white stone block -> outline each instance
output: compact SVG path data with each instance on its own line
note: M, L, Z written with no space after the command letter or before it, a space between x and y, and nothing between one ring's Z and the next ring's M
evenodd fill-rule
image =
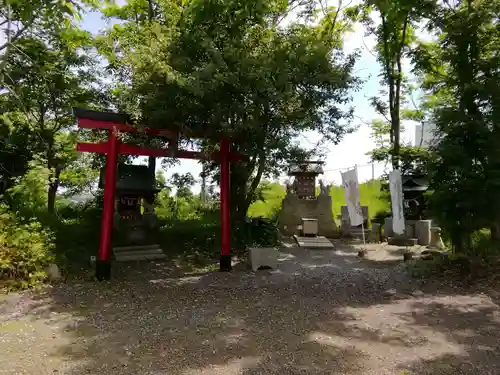
M429 248L435 248L441 250L445 248L444 243L441 236L441 228L439 227L432 227L430 230L431 234L431 238L429 246Z
M46 270L48 277L50 281L57 281L61 279L62 277L61 273L58 266L55 264L50 264L47 268Z
M257 271L261 267L269 267L273 269L277 269L277 262L279 253L277 249L273 248L249 248L249 254L250 264L253 271Z
M316 236L318 233L318 220L316 219L306 218L302 218L302 229L303 235L312 235Z
M431 239L431 228L432 224L431 220L418 220L416 223L416 237L417 237L419 241L419 245L426 246L430 245Z

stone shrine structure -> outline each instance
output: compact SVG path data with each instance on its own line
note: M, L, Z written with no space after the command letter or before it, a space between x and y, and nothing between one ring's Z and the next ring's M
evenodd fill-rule
M427 204L425 194L428 189L429 183L425 175L418 174L408 175L402 176L402 182L404 214L406 219L411 220L421 220L425 219L427 214L426 212Z
M154 203L156 195L159 190L155 188L155 175L146 165L133 165L119 164L117 170L116 192L115 199L115 210L113 218L113 252L117 260L124 258L131 260L146 258L151 259L158 259L163 257L163 253L157 244L156 214L154 210ZM105 184L103 171L101 171L100 186Z
M302 218L314 219L318 220L318 236L332 237L336 236L338 232L333 216L332 209L332 203L330 193L330 185L326 185L320 180L319 184L320 188L319 195L316 197L316 180L317 176L323 173L322 165L325 163L317 161L306 161L291 166L288 175L294 178L294 181L286 186L286 195L282 203L279 219L280 230L287 236L299 235L301 231Z
M116 194L115 199L115 211L113 219L113 224L114 230L118 232L119 236L114 236L114 243L121 245L141 245L154 243L156 239L155 233L156 217L154 210L154 203L155 197L158 191L155 187L155 174L149 170L148 166L142 165L133 165L119 164L117 170ZM104 173L101 171L100 186L104 186Z
M431 235L432 221L426 219L426 210L427 204L425 194L428 188L428 182L425 176L420 174L402 176L403 201L405 222L406 229L404 234L397 236L393 233L392 224L392 217L385 218L384 227L384 237L388 239L389 244L410 246L417 245L428 246L431 242Z
M341 227L340 231L343 236L350 236L348 235L357 236L362 236L363 234L362 232L364 228L365 236L367 236L370 234L370 230L368 228L368 206L361 206L361 211L363 218L363 226L359 225L360 226L352 226L350 221L349 214L347 206L341 206L341 214L338 215L338 218L341 222Z

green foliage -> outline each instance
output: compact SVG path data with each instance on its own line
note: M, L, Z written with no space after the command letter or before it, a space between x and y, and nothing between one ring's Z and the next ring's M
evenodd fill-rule
M428 166L431 156L429 149L423 147L419 147L408 145L402 145L399 150L399 168L404 176L413 174L422 175L426 175L428 171ZM373 150L369 153L373 162L378 162L378 163L391 161L389 160L394 151L392 146L387 147L380 147Z
M242 226L236 228L236 232L235 239L246 247L276 247L281 244L279 232L276 218L272 219L260 217L256 218L247 218Z
M196 182L193 175L189 172L184 174L174 173L171 178L171 183L176 189L176 196L180 198L184 198L184 200L190 198L193 194L191 190L192 187Z
M32 287L37 285L45 280L47 276L45 269L50 263L54 261L54 241L52 233L43 227L38 221L32 220L26 222L20 219L10 212L5 206L0 206L0 286L15 287Z
M7 192L9 196L10 205L23 217L31 218L32 217L38 217L45 211L47 203L47 191L49 180L50 172L47 168L36 161L31 161L29 167L29 168L25 174L15 180L14 185Z
M2 40L0 47L0 57L4 57L8 54L10 47L27 34L29 34L36 30L53 31L59 31L70 26L75 19L78 20L85 5L95 6L99 2L96 0L81 0L77 2L70 0L10 0L2 3L0 7L2 16L1 26L7 31L6 40Z
M389 209L383 209L375 212L375 213L372 217L372 222L375 222L380 224L383 226L386 218L391 217L391 213Z
M496 0L487 2L473 1L459 2L451 6L441 4L431 19L429 29L439 35L437 43L423 43L413 56L418 71L424 75L423 86L427 91L427 106L432 113L437 130L437 139L430 165L432 179L430 189L435 191L429 199L434 216L447 233L456 252L465 253L474 248L472 244L474 233L485 228L490 229L493 242L500 240L500 206L496 197L500 194L499 131L500 127L498 110L500 102L499 87L500 77L497 67L499 63L498 53L500 34L495 21L500 2Z
M260 196L258 200L251 204L247 213L249 217L259 218L258 217L270 218L274 217L281 207L282 201L286 195L286 190L282 185L275 183L271 183L267 184L261 184L260 189Z
M0 121L0 143L8 145L9 154L19 154L13 158L17 162L8 169L0 169L5 180L21 176L29 167L29 163L33 160L46 167L49 172L46 181L47 208L50 213L54 213L58 188L62 186L75 193L80 192L97 174L90 170L88 161L75 151L76 134L73 130L74 122L72 106L101 107L106 98L99 83L101 76L91 50L92 39L90 34L74 26L71 22L54 25L38 21L49 14L55 18L51 21L64 20L73 21L79 11L76 6L71 10L73 2L61 1L57 3L49 0L50 6L43 6L32 16L34 21L25 26L31 29L10 40L10 47L8 53L3 54L0 69L3 90L0 96L0 107L2 114ZM16 6L26 2L20 0ZM33 4L25 4L29 9ZM78 4L89 3L85 1Z
M160 239L160 243L171 258L176 258L184 262L197 265L204 265L214 261L220 252L220 212L214 208L197 214L185 215L188 217L178 218L174 217L161 220Z
M262 199L255 202L251 205L248 212L248 216L256 218L261 217L270 219L275 218L281 207L282 201L286 194L285 188L279 184L272 183L264 185L263 190ZM387 212L389 209L389 200L382 196L382 182L378 180L365 182L360 184L360 195L361 205L368 205L370 215L379 212ZM340 207L345 205L345 197L343 188L338 186L332 186L330 193L332 200L332 208L333 216L335 220L340 213Z
M231 170L231 196L234 220L243 220L250 204L258 197L255 192L263 176L279 174L291 160L299 159L317 150L302 150L296 138L303 131L316 131L336 143L352 128L347 120L352 112L345 104L349 101L350 89L356 87L358 80L351 74L355 56L344 56L341 50L341 36L350 23L350 16L330 8L325 18L315 26L298 22L285 27L277 27L280 18L290 10L286 2L261 0L252 2L189 0L181 5L175 1L156 2L153 10L140 1L130 1L122 7L114 5L105 9L105 15L125 21L98 38L99 50L110 60L110 68L122 81L118 94L121 108L151 126L162 126L166 123L176 125L188 135L195 133L216 134L221 132L233 135L234 149L249 156L249 162L233 163ZM202 142L200 146L209 151L218 148L216 135L213 140ZM218 180L218 168L215 162L208 171Z
M160 220L195 220L204 215L207 210L210 211L218 203L210 201L203 205L199 196L194 196L189 188L185 187L177 192L176 196L170 196L170 188L162 189L157 196L155 210L157 215Z
M51 229L55 236L55 254L57 263L68 270L72 270L83 266L87 266L90 256L96 256L99 245L102 215L102 205L99 204L98 199L84 204L72 204L59 208L57 212L57 216L52 216L46 223Z
M369 214L371 216L380 211L385 211L389 209L389 202L381 196L382 184L381 180L375 180L359 184L360 194L360 204L368 206ZM340 213L341 206L346 205L345 200L344 189L338 185L331 188L332 205L332 209L335 220Z

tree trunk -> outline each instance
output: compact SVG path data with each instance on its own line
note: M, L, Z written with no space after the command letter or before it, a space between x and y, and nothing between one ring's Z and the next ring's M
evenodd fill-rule
M148 168L150 172L154 176L153 179L154 186L156 186L156 157L154 157L150 156L149 158L148 156Z
M491 231L490 237L493 242L500 242L500 222L496 222L490 225L490 233Z
M55 171L54 174L49 183L48 194L48 198L47 209L49 214L53 214L55 211L55 204L57 191L60 183L60 176L62 169L59 165L55 167Z

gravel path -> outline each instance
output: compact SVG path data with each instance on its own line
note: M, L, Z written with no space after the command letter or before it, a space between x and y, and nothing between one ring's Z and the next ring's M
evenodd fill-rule
M159 262L139 267L116 267L112 283L71 282L34 294L0 296L0 374L52 374L157 375L356 374L371 375L500 374L500 316L499 297L491 291L436 290L435 286L417 286L407 279L403 268L375 251L365 260L358 260L353 249L334 252L291 248L281 254L279 272L260 271L256 274L238 268L231 274L212 272L189 274L174 270Z

